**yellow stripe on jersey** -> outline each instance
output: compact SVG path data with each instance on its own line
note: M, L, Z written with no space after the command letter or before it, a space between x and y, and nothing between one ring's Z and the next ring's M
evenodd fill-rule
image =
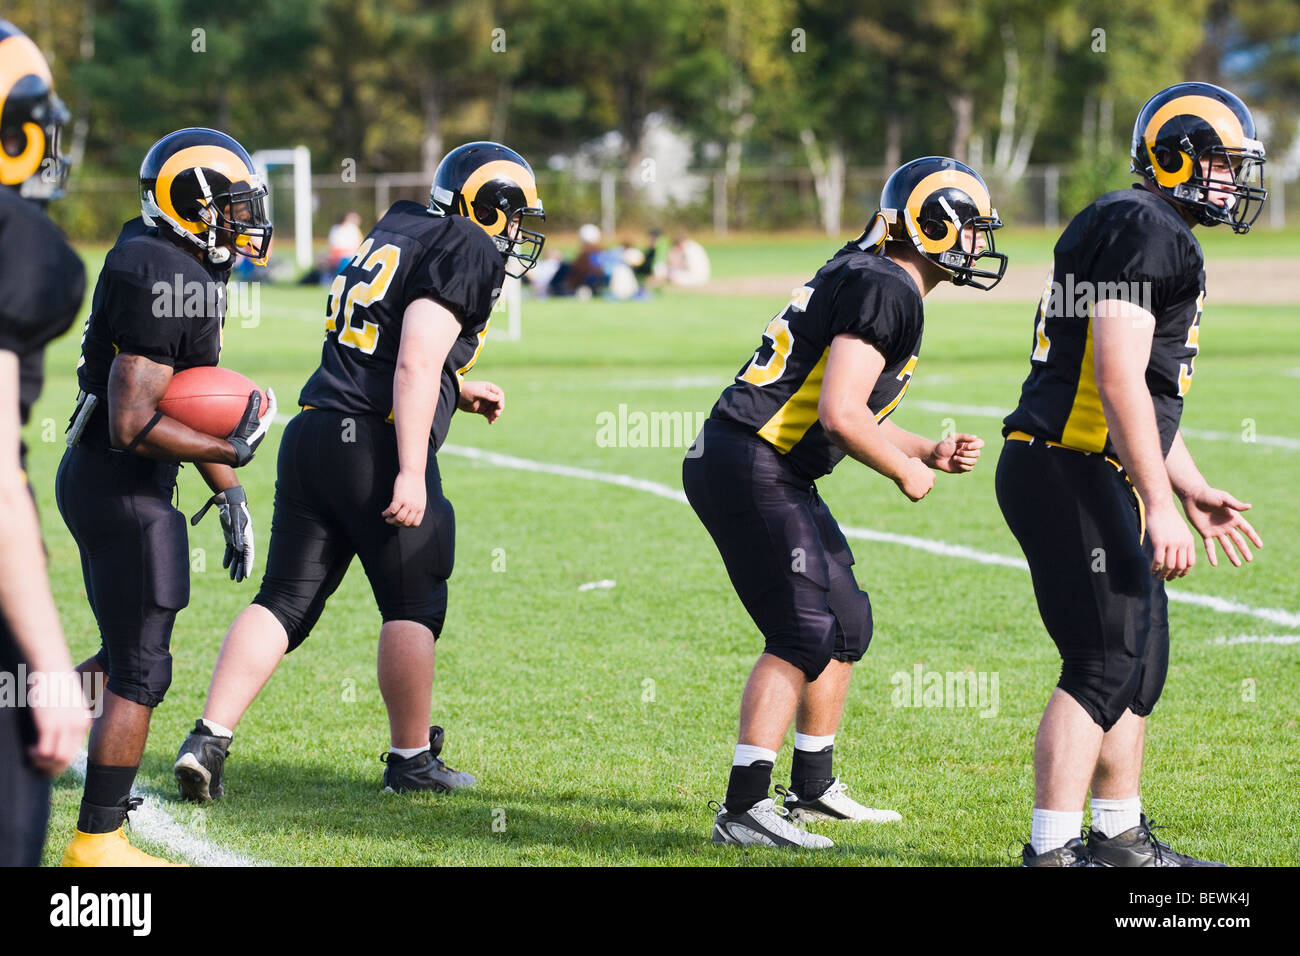
M803 437L818 419L818 407L821 387L829 354L829 346L823 353L800 387L762 427L757 433L783 454L788 453Z
M893 400L889 403L879 412L875 414L876 423L881 423L898 405L910 385L910 380L920 356L913 355L895 379L903 382L903 386Z
M1061 434L1061 443L1068 448L1091 452L1099 452L1104 449L1108 432L1105 417L1096 383L1093 353L1093 323L1090 315L1088 324L1084 351L1079 370L1077 387L1069 415Z

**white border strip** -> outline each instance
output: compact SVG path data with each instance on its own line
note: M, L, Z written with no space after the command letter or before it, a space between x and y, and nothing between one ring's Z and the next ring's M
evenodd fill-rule
M1211 430L1180 428L1183 435L1190 438L1208 441L1235 442L1242 444L1258 444L1290 450L1300 450L1300 439L1280 436L1256 434L1251 442L1245 441L1240 433ZM973 417L1003 419L1009 414L1009 410L991 406L953 404L914 399L907 402L907 407L935 413L953 415L965 415Z
M684 492L661 483L619 474L602 472L565 465L540 462L467 446L444 444L440 452L501 467L606 483L641 491L685 504L687 500ZM930 539L866 529L845 527L841 530L848 537L900 545L943 556L975 561L979 563L1028 570L1028 565L1023 559ZM1169 600L1203 607L1220 613L1252 616L1278 625L1300 628L1300 614L1280 609L1258 608L1224 598L1167 588Z
M132 795L144 798L145 802L131 813L128 831L139 835L146 840L163 848L171 854L203 867L243 867L266 866L271 864L225 850L192 833L160 806L158 795L137 786L132 788ZM86 751L82 751L70 769L84 782L88 755Z

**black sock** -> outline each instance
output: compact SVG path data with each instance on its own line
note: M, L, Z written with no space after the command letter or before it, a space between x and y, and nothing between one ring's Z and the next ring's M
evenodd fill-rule
M726 797L724 803L727 811L734 814L742 814L767 797L770 787L773 762L761 760L746 766L732 765Z
M121 827L126 817L125 804L138 771L138 765L129 767L109 766L88 763L84 793L76 828L85 834L111 833Z
M832 771L833 755L833 744L818 751L806 751L795 748L792 764L791 779L791 788L801 800L814 800L821 796L832 784L834 779Z

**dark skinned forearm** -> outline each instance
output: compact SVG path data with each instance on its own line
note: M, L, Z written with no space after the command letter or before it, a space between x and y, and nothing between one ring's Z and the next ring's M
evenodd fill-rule
M108 409L110 437L114 447L124 449L138 436L154 416L172 378L171 368L136 355L120 354L115 358L110 370L108 386ZM232 465L236 462L235 449L228 441L199 432L164 414L132 450L134 454L149 458L171 461L204 462Z

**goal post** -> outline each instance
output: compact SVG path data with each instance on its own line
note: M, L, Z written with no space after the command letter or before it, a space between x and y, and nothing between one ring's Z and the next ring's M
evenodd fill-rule
M293 225L293 240L295 248L295 265L304 272L311 269L313 264L312 243L312 211L313 201L311 183L310 150L305 146L301 145L291 148L260 150L251 155L257 171L265 180L269 180L269 169L274 166L290 166L292 170L294 212ZM268 195L268 213L272 213L274 196Z

